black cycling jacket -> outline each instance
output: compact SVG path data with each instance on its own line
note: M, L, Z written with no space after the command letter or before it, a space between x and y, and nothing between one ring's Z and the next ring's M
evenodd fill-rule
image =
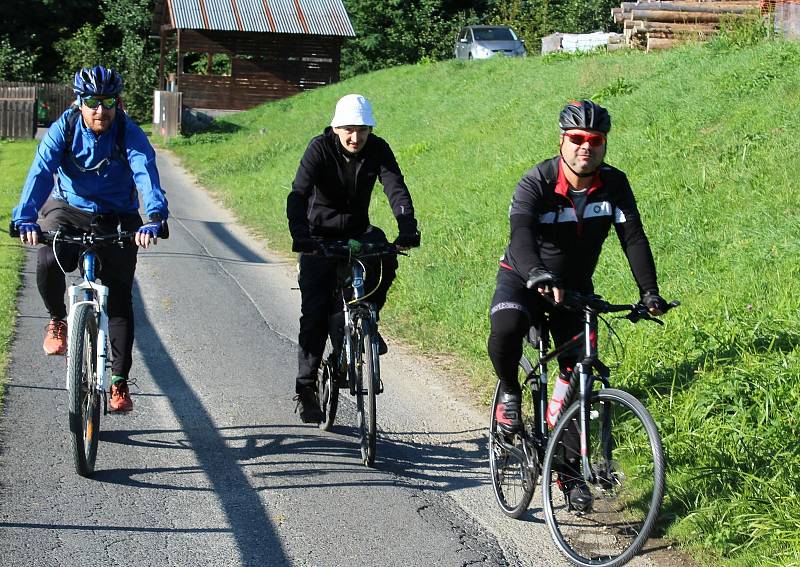
M372 133L362 150L350 158L353 162L348 162L345 157L345 151L332 128L328 127L322 134L312 139L302 158L287 201L287 215L292 238L296 240L316 236L332 238L342 238L355 237L365 232L370 225L368 210L371 196L376 180L380 180L397 221L400 232L415 232L416 228L412 199L394 155L388 143Z
M641 293L658 293L656 269L649 243L643 228L632 190L625 174L621 171L604 163L597 172L589 189L583 218L579 220L569 196L569 185L561 168L561 157L554 157L535 166L525 174L517 185L510 208L511 238L500 265L516 272L526 281L532 268L544 268L557 275L563 288L587 292L593 292L592 278L604 242L613 223Z

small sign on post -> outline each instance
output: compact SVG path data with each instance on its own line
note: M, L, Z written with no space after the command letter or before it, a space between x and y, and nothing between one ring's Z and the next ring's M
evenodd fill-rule
M158 132L166 139L177 136L181 130L182 92L158 91L154 91L153 124L153 133Z

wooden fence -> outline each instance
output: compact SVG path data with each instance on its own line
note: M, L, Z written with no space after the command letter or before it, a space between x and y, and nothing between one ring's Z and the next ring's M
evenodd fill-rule
M34 138L36 130L36 112L35 87L0 87L0 138L20 139L29 138Z
M35 93L34 97L38 101L37 113L41 113L38 119L38 123L43 126L48 126L60 117L60 116L70 105L74 101L76 97L71 87L65 84L51 83L21 82L10 82L0 81L0 91L4 88L13 88L26 87L35 89Z
M182 92L158 91L154 91L153 133L159 133L165 138L175 137L180 133L181 127L182 101Z

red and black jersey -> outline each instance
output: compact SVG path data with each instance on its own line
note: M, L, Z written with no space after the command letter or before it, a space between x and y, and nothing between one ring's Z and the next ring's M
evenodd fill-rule
M517 272L525 281L532 268L544 268L557 276L564 288L587 292L593 291L592 278L604 242L613 224L641 292L658 293L656 269L649 243L643 228L632 190L625 174L621 171L604 163L595 175L588 191L582 218L578 216L569 195L569 185L562 171L560 157L554 157L535 166L525 174L517 185L510 208L511 237L500 265Z

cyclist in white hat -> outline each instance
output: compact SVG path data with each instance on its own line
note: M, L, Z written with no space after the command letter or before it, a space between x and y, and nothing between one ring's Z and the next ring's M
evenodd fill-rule
M386 242L386 236L382 230L370 224L368 211L375 182L380 180L398 224L398 235L394 242L401 249L419 246L420 238L411 197L393 152L386 141L372 133L375 121L370 103L363 95L349 93L338 101L330 126L320 135L312 139L302 158L287 201L287 215L293 243L292 250L301 253L299 283L301 294L301 308L296 398L302 422L317 423L323 419L316 391L316 378L329 328L328 323L329 313L335 312L336 260L312 254L318 249L317 240L357 240L363 242ZM397 261L395 257L384 257L383 261L382 280L372 299L378 311L384 305L388 290L395 276ZM380 337L381 354L385 353L386 345ZM367 284L370 288L376 285L368 280ZM381 270L368 270L376 275Z

